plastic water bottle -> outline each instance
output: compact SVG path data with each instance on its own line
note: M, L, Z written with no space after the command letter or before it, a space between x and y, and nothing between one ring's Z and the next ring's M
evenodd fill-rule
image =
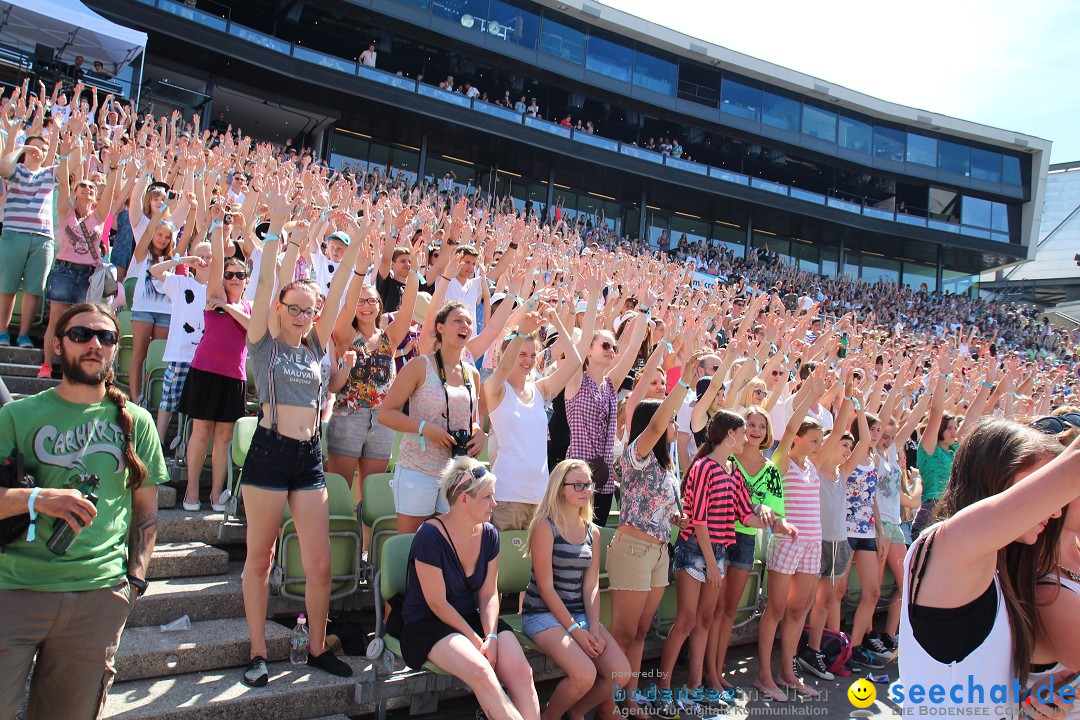
M305 614L300 614L291 636L290 649L290 660L292 664L297 665L307 664L308 654L309 640Z
M58 518L54 522L54 530L46 545L51 552L57 555L64 555L78 535L65 520ZM100 483L99 477L91 474L81 490L84 497L95 506L99 503L96 493ZM79 525L85 527L81 519L77 515L76 518Z

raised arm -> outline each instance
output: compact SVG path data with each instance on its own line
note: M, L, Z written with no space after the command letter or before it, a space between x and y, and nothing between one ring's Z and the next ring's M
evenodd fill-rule
M291 206L282 187L270 192L270 227L264 239L264 247L260 267L260 272L247 333L248 341L253 344L260 341L268 329L268 322L275 286L276 275L275 271L283 226L288 221L291 211Z
M330 285L320 318L316 326L317 335L321 342L328 343L336 323L341 307L341 299L350 280L361 282L371 260L370 253L366 252L362 254L360 250L367 250L367 236L372 226L367 221L362 229L351 214L342 211L341 215L348 229L351 241L342 258L340 268L354 268L353 273L339 272L335 273Z

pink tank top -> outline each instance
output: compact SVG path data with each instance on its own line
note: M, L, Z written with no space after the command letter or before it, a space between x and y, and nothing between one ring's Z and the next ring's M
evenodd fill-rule
M409 417L442 427L447 428L446 414L449 401L450 430L471 429L470 406L475 411L478 407L476 377L471 374L469 381L473 388L445 386L445 391L432 356L426 354L423 358L426 365L426 374L424 382L409 398ZM407 433L402 436L397 463L405 468L438 478L451 457L449 449L441 448L432 443L426 443L424 451L420 449L419 434ZM462 363L468 373L468 363L463 356Z
M74 208L62 223L60 243L56 255L56 259L72 263L91 266L97 266L108 250L106 236L103 232L103 225L94 213L90 213L79 222Z

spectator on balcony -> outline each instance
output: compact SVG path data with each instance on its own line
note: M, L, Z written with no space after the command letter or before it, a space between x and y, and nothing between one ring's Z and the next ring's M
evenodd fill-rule
M566 128L572 128L572 120L570 115L568 113L563 119L560 123L560 125Z
M595 134L595 128L593 122L590 120L586 121L584 131L589 135Z
M681 158L683 154L683 148L679 142L678 138L673 138L671 146L671 156L675 158Z
M75 57L74 63L71 67L71 72L70 74L73 80L77 83L81 81L87 71L86 71L84 66L85 60L81 54Z
M87 72L85 76L102 80L110 80L115 76L106 70L105 70L103 62L96 59L93 63L93 70Z
M464 87L465 87L464 93L468 98L473 99L478 98L480 94L479 89L470 83L466 82Z
M529 111L529 107L525 104L525 96L520 96L518 100L512 104L512 108L517 112L523 114ZM509 97L509 90L507 94ZM508 107L511 107L509 104Z
M527 114L533 117L541 118L540 109L536 98L532 98L530 103L526 110ZM524 100L524 97L521 98Z
M217 117L210 122L209 127L210 130L220 135L223 135L228 132L231 126L226 120L224 111L220 111L217 115Z
M372 68L376 68L377 55L376 48L376 44L373 40L366 50L361 53L359 57L359 62L364 66Z

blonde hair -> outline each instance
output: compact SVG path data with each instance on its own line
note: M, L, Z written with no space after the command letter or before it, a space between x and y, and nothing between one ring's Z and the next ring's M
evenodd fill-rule
M474 498L483 492L494 489L496 479L495 475L482 463L470 457L463 456L452 458L444 468L440 484L440 493L452 507L465 493ZM483 469L483 474L478 477L477 468Z
M755 400L754 391L758 389L764 390L767 398L768 388L764 381L759 378L754 378L748 382L742 391L739 400L739 405L743 407L760 406L761 402Z
M572 471L577 470L584 472L591 483L592 478L591 471L586 461L575 459L566 459L557 464L550 474L548 484L543 497L536 509L528 528L528 535L526 545L526 557L532 536L538 524L550 518L557 526L564 510L563 488L566 476ZM589 502L579 510L579 518L584 522L588 533L592 533L593 500L590 496ZM561 532L570 528L560 528Z

